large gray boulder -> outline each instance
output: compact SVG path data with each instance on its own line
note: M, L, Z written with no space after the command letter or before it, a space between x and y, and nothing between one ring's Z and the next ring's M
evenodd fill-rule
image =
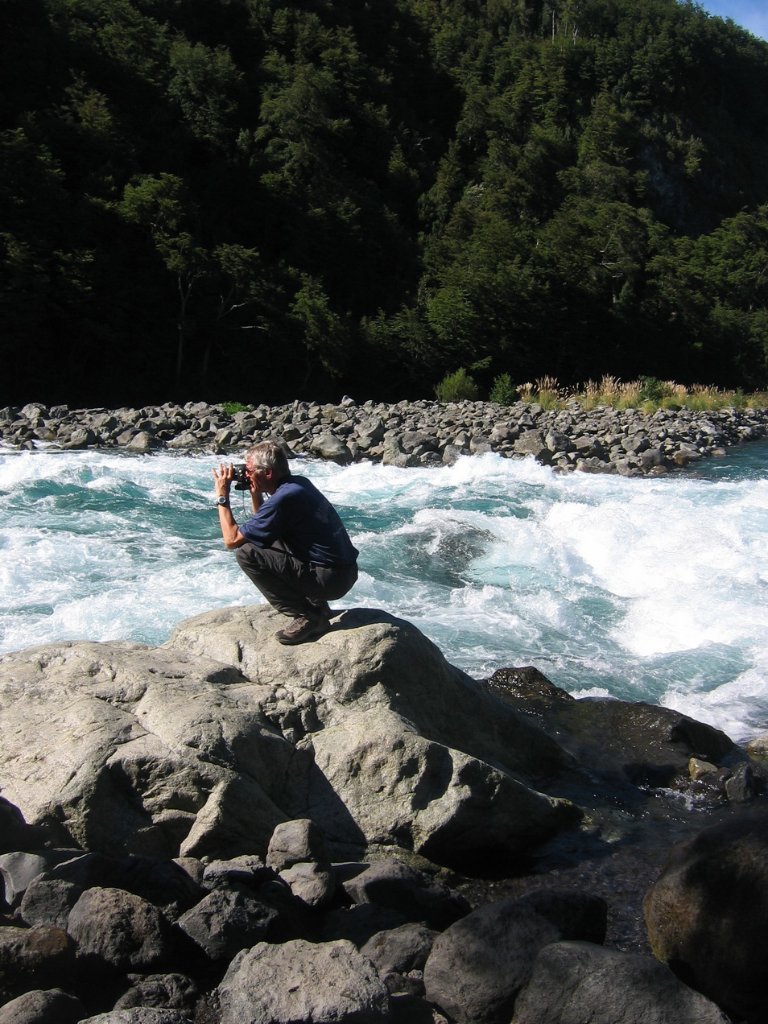
M768 811L762 808L703 830L693 839L673 849L660 876L645 897L644 912L651 947L656 957L668 965L681 979L716 1002L737 1019L760 1024L768 1018L768 989L765 984L765 922L768 918Z
M389 1006L388 994L371 961L358 952L350 942L342 941L314 944L298 938L278 946L262 943L240 954L232 961L218 989L222 1024L297 1024L301 1022L332 1022L336 1024L377 1024L388 1020Z
M511 1024L603 1024L729 1024L729 1020L714 1003L684 985L668 970L647 956L620 952L586 942L566 941L545 946L536 957L529 981L516 1000Z
M579 817L572 803L542 793L572 762L554 742L457 669L415 627L378 611L345 611L329 633L314 643L286 649L273 636L283 618L262 605L209 612L181 624L167 644L157 648L131 643L60 643L0 657L0 774L5 792L30 822L45 826L56 841L115 855L131 852L151 857L228 858L244 854L264 855L278 823L308 817L321 827L333 855L357 856L369 844L409 847L439 863L461 865L490 853L510 860L521 855Z
M77 944L79 958L91 963L97 963L102 969L122 972L133 971L150 971L166 965L172 958L174 946L170 926L157 908L141 898L118 889L94 888L85 890L69 914L67 931Z

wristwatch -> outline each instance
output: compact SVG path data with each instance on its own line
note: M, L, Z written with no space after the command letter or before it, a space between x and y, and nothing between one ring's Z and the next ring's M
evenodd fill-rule
M229 506L229 498L223 495L219 495L216 500L216 505L225 507Z

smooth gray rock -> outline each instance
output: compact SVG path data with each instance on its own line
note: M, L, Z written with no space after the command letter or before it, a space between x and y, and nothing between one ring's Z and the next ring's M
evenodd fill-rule
M666 968L646 956L610 950L585 942L568 941L548 945L541 950L535 960L529 981L516 1000L510 1024L581 1024L585 1021L595 1024L691 1024L729 1024L729 1020L719 1008L699 993L687 988Z
M260 705L268 718L290 733L300 750L310 755L306 775L294 764L281 798L297 818L311 805L313 817L334 840L335 854L352 852L371 842L406 844L437 862L472 857L479 847L514 855L577 818L569 802L546 797L520 780L540 781L557 774L568 761L556 744L521 722L513 711L482 692L473 681L447 663L437 649L414 626L379 611L346 611L319 642L275 652L271 613L233 608L200 616L181 625L167 645L239 665L243 673L273 691ZM375 797L369 788L372 778L376 783Z
M30 991L0 1006L0 1024L78 1024L86 1015L86 1011L79 999L61 989Z
M207 848L205 839L212 829L220 832L222 849L236 844L235 853L263 851L275 825L284 818L263 787L279 788L296 752L266 721L247 695L228 684L245 682L238 670L185 652L128 643L65 643L0 657L0 725L6 739L0 751L0 777L30 821L45 823L61 841L116 855L132 852L154 857L178 856L182 844ZM217 813L230 802L236 804L230 821L217 821ZM252 815L246 833L242 816Z
M376 1024L388 1020L389 1000L387 992L371 962L346 941L312 944L300 939L277 946L262 943L238 955L230 965L218 989L222 1024L296 1024L300 1022L331 1022L335 1024Z
M331 433L325 433L313 439L310 445L310 452L314 455L327 459L341 465L346 465L352 462L352 455L346 444L338 437Z
M275 870L280 871L302 861L313 861L325 864L330 860L323 832L309 817L283 822L277 826L269 842L266 859L267 865Z
M333 900L336 890L336 881L332 870L317 863L311 862L298 862L283 870L279 874L290 888L293 895L309 906L319 908L329 905Z

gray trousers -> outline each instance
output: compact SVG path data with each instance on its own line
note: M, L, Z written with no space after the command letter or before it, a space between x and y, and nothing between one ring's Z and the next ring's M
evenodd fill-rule
M311 615L317 612L317 604L343 597L352 588L358 577L357 564L332 567L302 562L280 544L265 548L247 542L236 549L236 557L239 565L270 604L281 613L292 617Z

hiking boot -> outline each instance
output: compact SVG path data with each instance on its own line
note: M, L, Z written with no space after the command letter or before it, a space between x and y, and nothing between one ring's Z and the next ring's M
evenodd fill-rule
M296 645L315 640L326 633L330 628L327 618L319 615L314 617L296 616L285 629L278 631L275 635L280 643L286 645Z

